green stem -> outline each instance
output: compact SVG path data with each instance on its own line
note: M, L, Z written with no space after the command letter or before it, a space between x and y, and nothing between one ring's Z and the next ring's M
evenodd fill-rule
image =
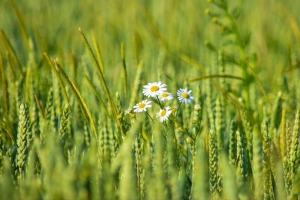
M162 107L163 109L163 106L161 102L158 97L157 95L156 97L157 101L161 109Z
M153 119L148 112L146 112L149 117L150 118L153 123L154 121Z
M177 118L179 108L181 107L182 102L180 102L180 103L177 109L176 108L175 118Z

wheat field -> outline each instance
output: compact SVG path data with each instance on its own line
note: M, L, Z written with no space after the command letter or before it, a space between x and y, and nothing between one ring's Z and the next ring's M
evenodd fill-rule
M300 11L300 1L267 0L263 1L223 0L192 0L188 1L172 0L95 0L75 1L1 0L0 8L0 199L67 199L118 199L122 200L141 199L200 199L300 199L300 103Z

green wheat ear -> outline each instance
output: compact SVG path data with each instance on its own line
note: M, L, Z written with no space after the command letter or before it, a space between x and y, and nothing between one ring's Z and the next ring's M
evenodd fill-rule
M85 121L84 123L83 130L84 128L83 134L84 138L84 142L83 142L86 147L88 148L90 145L90 135L87 124L86 123Z
M286 122L285 130L286 134L286 141L284 141L286 144L286 153L284 156L283 160L283 164L284 178L286 194L289 195L292 187L292 176L290 162L290 148L292 139L290 126L288 122Z
M116 96L116 104L117 114L118 114L117 118L121 123L122 128L126 131L127 128L126 127L127 124L125 123L126 121L124 119L124 112L122 108L122 99L119 93L117 91ZM118 135L120 136L117 136L118 142L119 143L120 143L122 139L122 135Z
M134 154L135 158L134 162L136 166L136 171L137 185L137 189L139 198L145 197L144 196L144 190L145 190L143 182L144 182L143 177L143 171L141 158L142 156L142 150L143 144L141 136L141 134L137 134L137 136L134 141Z
M277 96L274 106L272 116L270 128L272 138L273 136L273 134L277 132L275 131L279 128L282 117L281 115L282 113L282 92L280 91Z
M262 125L263 143L263 194L265 199L275 198L273 196L273 190L271 176L270 156L271 150L270 152L271 141L268 124L266 120L265 119Z
M244 186L244 185L249 179L250 173L251 173L248 149L246 147L247 142L245 134L243 131L238 130L236 131L237 143L237 182L238 186Z
M252 160L253 144L253 132L252 127L246 115L246 112L244 112L242 116L243 127L244 129L245 134L246 144L245 143L247 150L248 148L249 159Z
M217 139L218 147L218 151L219 153L223 150L224 146L224 122L223 105L222 106L221 102L220 98L217 98L216 103L216 113L215 122Z
M261 189L263 185L261 179L262 176L263 178L263 155L262 140L260 136L258 131L258 127L257 126L254 128L253 137L253 173L255 190L254 194L256 199L261 199L263 194L263 192Z
M55 111L55 116L60 116L62 113L62 104L63 100L61 88L60 89L59 85L55 79L53 85L54 85L53 92L53 96Z
M27 154L26 149L27 151L27 136L29 125L29 112L26 104L23 103L20 105L19 118L18 132L17 139L17 153L16 166L17 168L16 173L18 182L20 182L23 178L24 180L24 170L25 162Z
M197 138L201 133L202 129L201 125L203 117L202 114L203 113L202 111L203 101L201 96L200 85L198 85L196 93L196 104L194 108L194 117L192 121L193 127L193 132L192 134L193 138Z
M219 181L218 168L218 156L217 139L215 131L212 129L211 128L209 135L209 180L210 190L211 194L215 197L217 197L219 196L218 185Z
M236 163L237 159L237 142L236 133L237 129L235 121L232 121L230 127L229 144L229 162L233 167Z
M54 89L50 88L48 93L47 100L46 104L45 111L44 111L47 122L49 124L50 128L56 129L55 128L55 112L53 102L54 104L53 97L53 90Z
M69 118L70 112L70 108L69 104L66 104L63 109L63 111L61 119L59 133L60 131L60 137L61 135L63 146L65 159L66 158L68 157L68 152L70 149L71 143L70 145L71 134L69 129L69 125L70 121Z
M284 157L285 157L287 151L286 138L286 111L285 109L283 110L282 111L281 128L280 136L278 137L280 137L279 142L280 142L280 146L281 160L284 161Z
M210 129L215 130L215 121L213 109L213 104L212 93L211 80L207 80L206 82L207 98L206 102L207 104L207 111L209 119L209 128L212 128Z
M299 147L299 141L300 133L299 129L300 115L300 109L298 109L296 113L293 130L292 141L289 154L290 155L289 159L289 165L290 169L291 177L294 177L296 174L299 166L300 160L299 154L298 152L300 148Z

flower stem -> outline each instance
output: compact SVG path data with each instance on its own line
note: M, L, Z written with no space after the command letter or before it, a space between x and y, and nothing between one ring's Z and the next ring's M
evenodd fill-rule
M158 97L157 95L156 97L157 101L161 109L162 107L163 109L163 106L161 102Z
M182 102L180 102L180 103L177 109L176 108L175 119L177 117L179 108L181 107Z
M146 112L149 117L150 118L153 123L154 121L153 119L148 112Z

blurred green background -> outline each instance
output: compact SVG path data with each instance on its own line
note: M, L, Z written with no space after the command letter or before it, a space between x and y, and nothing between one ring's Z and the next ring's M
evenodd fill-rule
M92 35L94 35L99 45L106 70L105 75L111 80L118 80L121 68L120 45L124 41L128 74L129 78L135 75L137 63L142 60L149 76L144 77L148 81L156 81L156 69L162 69L164 74L172 78L177 75L176 79L181 81L203 75L203 73L182 60L180 56L184 55L192 59L207 69L211 66L210 51L205 47L204 43L207 39L219 49L226 49L224 41L220 39L222 32L220 28L212 23L211 18L204 13L206 8L210 8L213 13L219 11L206 1L194 0L187 1L173 0L124 0L96 1L91 0L79 1L61 1L57 0L49 1L28 0L28 1L15 0L15 5L19 10L29 37L33 42L37 60L43 60L43 52L47 52L50 57L58 57L65 66L71 61L71 54L75 53L80 60L87 51L78 30L79 26L92 44ZM257 56L256 71L267 89L272 91L272 87L282 84L282 74L289 77L292 72L283 72L292 67L298 66L297 59L292 63L292 55L299 51L300 37L300 1L263 0L243 1L232 0L227 2L233 8L241 3L241 17L236 21L242 33L251 33L251 40L247 52L249 56L255 52ZM18 56L23 63L27 62L28 56L25 43L17 16L9 0L2 0L0 4L0 27L5 33L15 49ZM239 73L234 67L226 73ZM4 45L0 42L2 55L6 50ZM238 53L234 48L231 52ZM172 68L176 71L174 76Z

